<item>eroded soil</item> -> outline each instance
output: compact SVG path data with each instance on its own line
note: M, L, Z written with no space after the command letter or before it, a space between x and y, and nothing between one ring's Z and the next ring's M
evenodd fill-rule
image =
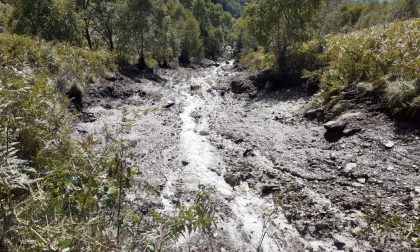
M238 70L231 61L192 69L160 70L156 73L166 81L156 82L140 78L127 77L88 87L84 107L83 121L78 123L76 135L92 134L104 139L104 132L121 135L135 150L136 162L140 164L136 178L137 184L125 197L125 201L137 212L146 214L152 206L165 213L175 212L178 203L188 204L201 189L210 190L217 205L216 225L212 233L207 235L191 234L180 240L166 250L193 251L336 251L397 251L410 249L418 237L409 230L420 216L420 131L407 125L395 123L381 113L361 107L353 112L360 113L356 123L359 130L345 137L327 141L322 123L305 119L302 115L310 97L296 89L284 89L270 92L249 90L241 94L231 92L231 81L245 78L246 74ZM148 193L139 188L146 183L154 193ZM131 127L121 128L121 122L128 119Z

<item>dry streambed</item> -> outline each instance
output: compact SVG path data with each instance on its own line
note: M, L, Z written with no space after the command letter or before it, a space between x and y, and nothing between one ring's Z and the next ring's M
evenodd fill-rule
M327 126L333 133L336 128L341 134L324 135L326 131L322 124L304 119L300 112L309 99L295 90L281 90L267 95L233 85L235 91L252 93L234 94L229 91L231 80L242 79L244 74L236 70L231 61L202 68L170 70L159 70L158 74L167 80L160 83L142 79L124 79L89 88L89 96L85 103L85 120L77 125L77 134L95 134L100 138L105 130L120 134L125 141L132 143L139 165L139 174L135 179L140 186L146 183L157 191L152 196L135 187L126 195L126 202L137 211L146 212L151 205L168 214L176 210L176 204L191 202L196 193L204 189L210 190L217 205L216 226L210 235L192 234L179 240L170 250L229 251L301 251L305 250L320 251L349 250L362 251L377 249L391 251L410 247L415 236L406 236L404 228L419 217L420 152L418 131L393 123L381 114L362 109ZM400 216L400 224L383 229L388 216ZM120 130L121 122L128 118L132 122L129 128Z

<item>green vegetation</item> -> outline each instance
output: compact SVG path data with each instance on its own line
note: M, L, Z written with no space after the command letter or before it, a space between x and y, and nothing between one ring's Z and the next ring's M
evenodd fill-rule
M383 213L379 208L366 216L366 219L369 224L369 228L362 230L360 235L369 235L372 233L379 233L383 240L376 242L384 244L396 239L403 241L406 240L410 241L413 248L420 248L420 220L409 221L405 220L403 216L388 214Z
M122 197L130 187L134 169L132 151L119 136L104 132L106 145L92 135L81 139L72 139L70 126L76 118L70 107L71 102L64 94L74 93L74 98L83 95L85 83L97 82L117 70L116 61L136 64L141 71L155 66L168 67L198 63L205 57L215 59L221 56L224 47L230 44L236 49L241 63L253 72L275 69L284 73L302 74L303 79L318 82L320 90L314 104L331 109L341 101L354 102L367 98L381 104L392 114L411 116L420 114L419 5L417 0L376 1L272 0L249 1L240 0L2 0L0 6L0 250L13 251L27 250L98 251L119 251L122 247L145 250L163 250L181 235L197 231L207 233L211 231L216 209L209 193L200 193L191 205L181 205L174 216L164 216L153 209L147 215L122 205ZM378 230L404 228L408 238L416 240L414 246L420 246L418 221L408 228L397 218L383 218L378 221ZM121 131L130 127L131 123L125 116L121 122ZM149 184L143 188L148 193L157 193ZM136 237L136 242L124 244L128 237Z
M43 248L57 249L71 241L75 244L75 248L89 247L98 249L102 246L100 240L96 240L95 229L104 226L105 213L98 196L107 197L101 189L104 185L97 176L106 169L111 169L116 166L115 155L111 158L97 157L93 156L93 149L96 144L89 138L80 142L72 141L69 126L72 118L67 109L68 101L55 91L64 76L68 76L68 82L75 81L75 83L102 75L112 70L112 60L100 52L96 53L60 44L54 45L26 37L3 34L0 37L0 62L1 66L0 113L2 119L0 125L0 167L1 209L0 214L2 222L0 247L5 250L15 250L21 247L33 250L39 250ZM95 216L95 221L88 221ZM105 66L110 61L109 67Z
M355 89L360 94L358 98L369 95L393 114L410 116L418 115L420 96L420 83L418 55L419 41L419 2L414 0L400 0L391 2L381 1L363 1L352 2L338 0L334 1L259 1L246 5L242 15L235 23L229 38L236 45L241 63L253 72L270 69L293 74L301 74L304 80L310 79L311 83L320 83L321 95L313 105L324 106L328 109L332 108L345 97L347 93L354 93Z
M233 37L237 39L236 44L240 45L239 50L249 51L242 46L253 44L248 41L256 41L260 45L270 52L274 53L276 57L278 67L283 67L286 60L286 56L288 48L309 38L314 22L322 1L270 1L261 1L247 5L242 17L237 21L238 23L235 28ZM251 35L254 39L247 38Z
M345 93L358 88L367 95L374 93L379 94L379 98L390 111L395 114L414 114L419 111L420 89L420 75L418 70L420 66L418 59L420 44L418 40L420 33L418 28L420 24L419 18L407 21L396 22L385 26L377 26L348 34L343 34L327 37L324 43L325 50L320 55L319 60L325 66L320 73L321 93L324 99L323 103L331 106L344 97Z
M81 251L89 250L98 251L118 250L123 245L149 249L153 244L162 240L161 249L172 240L183 234L194 231L207 232L212 226L214 209L208 195L204 193L197 196L197 201L191 206L181 206L177 215L171 216L144 215L123 207L122 196L131 186L131 178L137 168L132 165L133 154L126 142L119 138L119 134L102 133L107 138L105 143L93 136L77 139L72 138L70 126L74 120L74 115L68 110L69 102L59 91L65 92L73 87L83 92L83 84L108 75L115 70L114 59L106 50L93 51L74 47L61 43L46 42L28 37L8 34L0 34L0 145L0 251L40 250ZM131 122L124 117L120 125L122 131L130 127ZM125 238L136 236L138 244L124 244ZM158 234L162 230L166 230L164 234ZM144 191L151 191L145 186Z
M132 63L137 62L141 69L148 68L147 63L156 62L161 66L176 66L179 59L183 64L200 61L204 57L216 58L220 56L223 47L227 45L227 37L233 22L232 14L225 12L220 4L215 4L208 0L181 1L173 0L107 0L103 1L95 0L46 0L36 1L20 0L12 1L6 0L0 7L1 18L0 25L14 33L35 36L50 41L56 41L67 42L75 46L93 49L106 48L111 52L116 52L120 59L125 59ZM199 27L198 31L193 27L197 21ZM194 28L187 33L186 29Z

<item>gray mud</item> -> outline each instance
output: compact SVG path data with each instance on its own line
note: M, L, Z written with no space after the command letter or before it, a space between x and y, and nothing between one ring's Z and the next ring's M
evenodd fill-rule
M191 202L202 188L210 189L217 204L216 226L210 235L193 234L180 239L168 251L330 251L397 251L411 248L413 237L408 237L403 228L420 217L420 145L419 130L395 123L382 114L361 108L359 118L356 123L359 130L352 135L327 141L322 123L305 120L301 114L310 97L295 89L284 89L266 94L247 88L242 91L253 93L235 94L229 90L232 80L244 79L246 74L235 69L231 61L216 65L193 69L160 70L156 73L166 80L160 83L138 78L127 78L87 87L87 97L84 103L85 112L82 122L78 123L76 135L94 134L101 136L105 130L115 134L119 132L134 148L140 166L136 180L140 184L146 183L157 191L156 196L145 195L134 188L125 198L146 214L149 206L143 203L145 197L164 213L175 212L177 204ZM401 226L385 229L387 216L399 216ZM129 129L118 130L124 117L129 118L133 123Z

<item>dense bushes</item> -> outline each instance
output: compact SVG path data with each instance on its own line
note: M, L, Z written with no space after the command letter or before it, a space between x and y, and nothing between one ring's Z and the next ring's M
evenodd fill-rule
M319 58L320 62L326 66L320 74L321 92L325 99L324 104L341 99L348 90L362 87L358 83L370 84L374 91L380 94L385 106L393 113L413 114L419 111L420 89L420 79L419 64L420 32L418 28L420 24L420 19L411 20L392 23L385 26L378 26L347 34L343 34L327 37L325 41L324 49Z
M95 234L95 229L104 224L101 218L101 202L97 197L104 194L100 190L104 183L95 176L115 166L114 155L108 152L111 158L94 157L91 150L96 144L88 139L80 143L71 140L69 127L72 117L67 109L68 101L60 94L55 91L57 84L61 83L64 75L69 75L67 80L75 84L82 83L90 78L98 78L113 70L112 57L100 52L90 52L60 44L55 45L26 37L1 34L0 39L0 171L0 218L2 222L0 230L0 249L13 250L19 247L35 250L43 248L56 249L68 247L67 243L73 242L82 247L99 248L100 241L91 240L100 234ZM94 216L99 218L87 224L88 220Z

